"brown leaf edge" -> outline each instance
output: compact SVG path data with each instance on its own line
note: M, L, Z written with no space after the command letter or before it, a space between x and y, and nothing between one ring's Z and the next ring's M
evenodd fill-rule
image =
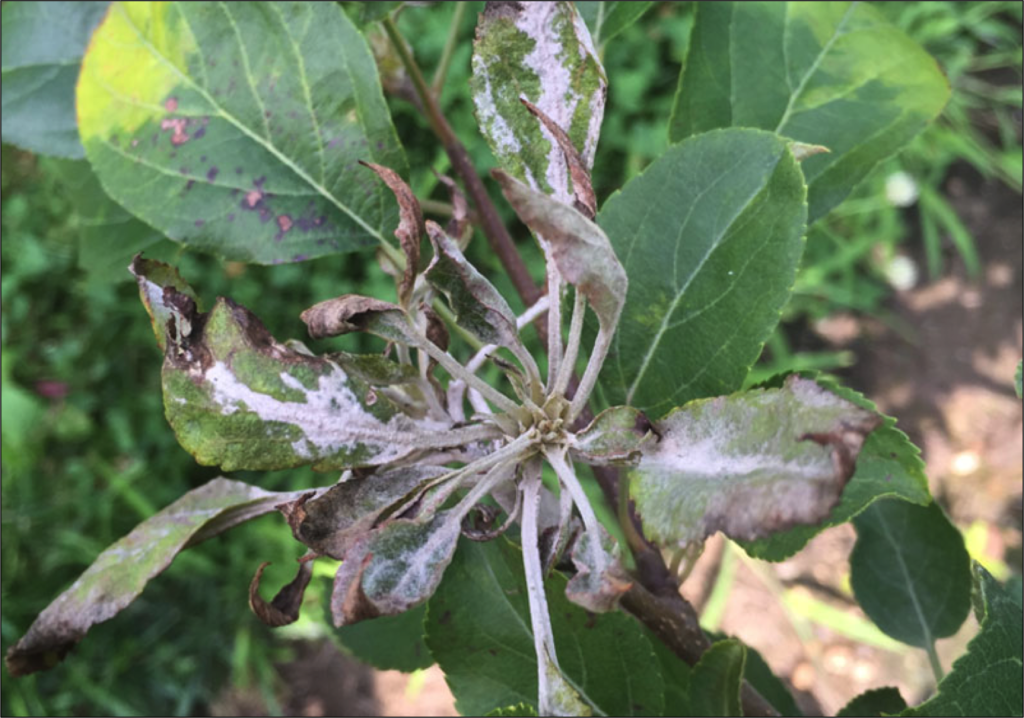
M394 233L406 257L406 264L398 290L399 301L402 306L408 308L414 286L420 255L420 241L424 231L424 219L421 207L412 190L397 172L384 166L360 160L359 163L375 172L394 194L398 203L400 212L400 222Z
M581 155L565 131L539 108L524 97L520 97L520 101L548 130L556 140L566 159L572 181L575 204L575 208L591 220L596 218L596 198L592 185L591 176Z
M263 562L258 568L250 584L249 591L249 605L256 616L265 624L272 627L278 627L294 623L298 618L305 591L312 577L313 560L300 560L299 569L295 578L283 587L269 603L260 596L259 588L263 572L270 562ZM315 555L308 555L308 559L315 558Z

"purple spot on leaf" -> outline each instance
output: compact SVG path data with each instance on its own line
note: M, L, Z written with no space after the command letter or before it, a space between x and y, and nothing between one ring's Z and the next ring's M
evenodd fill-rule
M215 166L209 169L206 175L208 181L212 183L215 179L218 173L219 173L219 169Z
M198 139L202 138L205 134L206 130L205 126L196 130L194 134L193 139Z
M229 213L226 218L228 222L233 222L235 218L235 213Z
M196 227L200 227L204 225L205 221L201 219L197 219L194 223Z

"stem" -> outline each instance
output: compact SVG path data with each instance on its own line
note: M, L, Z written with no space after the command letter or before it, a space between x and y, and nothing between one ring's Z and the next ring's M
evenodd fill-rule
M571 403L569 415L569 423L571 424L584 408L594 387L610 346L614 331L608 331L605 327L601 327L599 331L592 350L583 376Z
M944 672L935 647L935 641L930 641L925 649L927 653L932 670L937 684L941 682L944 676Z
M586 300L582 292L576 290L570 328L564 356L558 369L558 373L553 387L549 393L554 395L563 394L574 371L579 348L586 309Z
M505 460L491 468L488 472L459 502L454 509L454 513L461 520L476 504L482 498L499 482L508 478L510 470L519 462L516 458Z
M431 83L431 87L434 97L440 97L458 38L459 30L467 7L466 3L456 3L443 52Z
M525 305L532 305L541 294L532 279L510 236L478 175L466 150L458 140L439 108L435 98L427 86L420 69L413 58L393 19L386 16L382 24L412 82L433 132L440 140L449 156L453 169L461 178L480 216L481 227L492 249L498 257Z
M555 472L563 486L570 494L580 513L586 531L593 532L594 539L593 546L600 548L599 532L599 523L588 498L579 481L570 462L565 459L565 448L556 451L544 450L544 455Z
M561 312L561 298L562 286L561 277L553 260L549 255L550 251L542 240L542 244L545 248L547 283L547 295L549 303L549 312L547 328L548 370L548 382L549 394L555 382L562 361Z
M435 345L428 339L417 332L417 337L420 341L420 346L450 374L452 378L461 379L469 386L475 389L497 406L509 413L515 413L519 407L513 401L467 370L452 356Z

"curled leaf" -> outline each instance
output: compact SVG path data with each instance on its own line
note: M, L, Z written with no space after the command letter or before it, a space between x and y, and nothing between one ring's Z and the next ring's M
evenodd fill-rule
M654 440L651 422L643 413L633 407L621 406L607 409L597 416L591 424L575 434L575 442L572 447L573 456L591 465L602 466L621 466L634 465L639 462L644 444Z
M336 484L320 495L306 494L280 508L291 528L295 538L317 553L341 560L356 542L371 531L382 515L420 486L446 473L445 468L413 465L360 477L353 476Z
M305 591L312 577L313 560L300 562L297 575L293 580L282 588L269 604L259 594L259 586L264 570L271 563L265 562L260 565L250 584L249 591L249 603L252 610L261 621L270 627L278 627L294 623L298 618Z
M574 200L574 206L591 221L595 218L597 210L596 198L592 185L589 167L564 130L560 127L538 107L525 98L520 98L522 103L544 126L551 134L562 151L571 177Z
M602 328L609 332L614 331L625 300L628 282L626 274L607 237L599 227L575 209L550 198L513 178L510 174L497 169L491 173L501 186L504 194L519 216L533 231L542 236L550 245L552 257L561 275L583 293L598 316Z
M501 167L533 188L571 205L570 176L565 155L549 128L539 124L519 100L524 96L558 127L563 128L587 170L592 166L603 117L608 82L587 29L572 2L490 2L480 16L475 39L470 86L480 127Z
M301 319L307 326L311 337L315 339L337 336L353 332L367 332L392 341L406 343L410 342L408 326L404 313L400 307L391 303L359 295L348 294L320 302L302 312Z
M133 602L142 592L148 582L167 568L178 553L241 523L273 511L277 504L296 498L298 494L269 492L241 482L217 478L185 495L135 528L127 535L103 551L86 571L38 616L25 635L7 651L6 664L11 675L19 676L54 667L86 634L93 625L109 620Z
M446 226L445 231L448 235L454 238L461 249L465 248L472 235L472 228L469 221L469 208L465 195L455 182L449 177L435 172L435 176L448 190L451 199L452 209L452 218Z
M571 555L577 572L569 581L566 588L566 596L573 602L594 613L606 612L614 609L620 596L632 587L632 582L620 562L618 545L601 525L599 535L595 537L592 531L585 531L577 540Z
M733 539L752 540L798 524L813 524L827 517L854 470L855 461L866 436L880 423L880 417L828 392L813 381L792 376L781 389L759 390L689 403L653 425L661 441L646 445L639 467L632 470L630 488L647 536L658 543L683 545L701 541L719 529Z
M420 254L420 240L424 231L424 220L420 205L411 189L398 173L384 166L360 160L360 164L374 171L385 183L394 194L399 206L400 222L394 233L400 244L406 259L406 264L398 290L399 301L403 307L408 307L414 285Z
M177 321L179 330L186 334L190 331L190 327L181 325L186 320L182 311L191 304L192 308L196 306L197 298L193 290L181 276L176 268L157 261L145 259L141 254L134 256L128 270L135 276L139 287L140 297L150 317L159 348L164 351L166 347L165 336L168 330L168 323L173 320Z
M829 148L822 145L813 144L809 144L793 141L789 143L789 148L797 162L801 162L816 155L830 152Z

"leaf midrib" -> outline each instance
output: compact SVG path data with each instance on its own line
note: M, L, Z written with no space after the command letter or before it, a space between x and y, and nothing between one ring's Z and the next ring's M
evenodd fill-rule
M239 120L225 110L207 91L186 75L151 44L120 3L116 8L142 44L159 62L167 67L185 83L204 98L216 112L217 115L234 126L241 132L266 150L281 162L286 167L328 201L348 216L359 226L383 245L390 246L379 231L371 226L358 214L319 183L272 144L253 132ZM195 35L187 18L179 9L179 14L195 40ZM196 40L197 52L199 46Z

